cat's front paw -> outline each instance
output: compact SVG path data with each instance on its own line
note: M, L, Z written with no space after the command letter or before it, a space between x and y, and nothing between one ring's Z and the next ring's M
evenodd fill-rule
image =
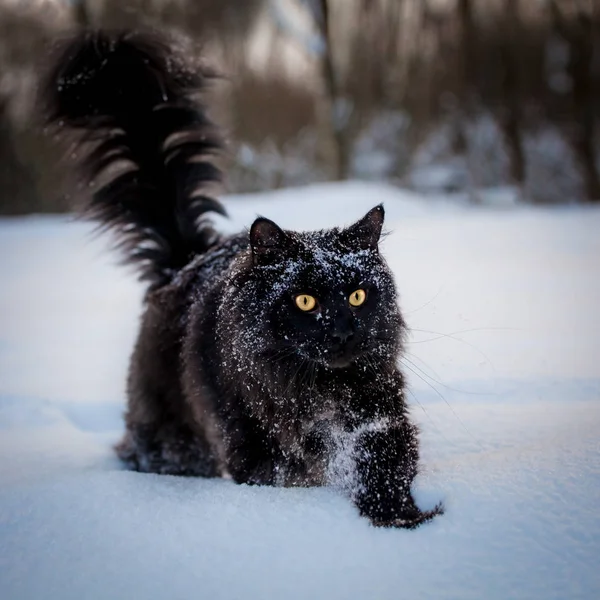
M431 520L436 516L444 514L444 507L442 503L438 503L432 510L426 511L421 511L419 510L388 519L370 518L372 525L377 527L392 528L414 529L422 524Z
M274 485L274 466L270 459L250 465L245 461L240 464L234 466L230 465L228 469L234 481L239 484L256 485Z

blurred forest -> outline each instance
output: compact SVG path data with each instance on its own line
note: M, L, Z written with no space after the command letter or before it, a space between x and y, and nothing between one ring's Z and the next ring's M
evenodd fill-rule
M190 51L219 72L207 99L213 117L227 131L227 190L240 192L351 178L385 181L431 195L454 194L477 203L497 198L534 203L600 202L600 0L0 0L0 214L67 211L71 202L65 183L66 168L58 166L57 147L43 130L35 103L36 81L53 40L79 27L160 27L178 36Z

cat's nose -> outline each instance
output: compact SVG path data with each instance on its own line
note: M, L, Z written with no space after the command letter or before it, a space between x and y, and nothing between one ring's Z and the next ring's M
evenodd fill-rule
M349 328L337 328L333 333L333 338L335 342L340 344L344 344L352 340L354 336L354 332Z

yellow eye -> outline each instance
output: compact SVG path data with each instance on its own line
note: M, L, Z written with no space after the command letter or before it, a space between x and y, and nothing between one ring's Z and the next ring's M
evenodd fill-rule
M303 311L307 312L312 311L316 307L317 301L312 295L302 294L295 297L295 302L298 308Z
M349 297L349 302L351 306L356 307L361 306L365 302L366 298L366 292L362 289L358 289L352 293Z

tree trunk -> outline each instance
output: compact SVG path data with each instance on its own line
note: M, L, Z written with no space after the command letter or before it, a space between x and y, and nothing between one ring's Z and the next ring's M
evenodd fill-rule
M596 163L595 139L596 127L594 90L593 86L594 30L592 18L581 11L569 22L555 0L551 0L550 7L556 29L559 34L569 45L569 60L567 66L567 71L572 83L572 103L575 123L568 133L568 138L579 165L584 182L587 201L600 202L600 177Z
M504 42L502 48L503 77L502 82L502 100L503 104L498 111L498 121L505 140L509 158L511 181L520 188L524 185L526 176L526 165L521 132L522 122L521 108L519 98L519 71L517 55L520 25L519 10L519 0L506 0L505 8L504 33Z
M75 0L73 7L74 15L74 19L77 25L82 28L88 28L92 25L92 21L90 11L86 0Z
M35 210L38 202L32 170L22 162L19 158L16 146L13 127L9 115L6 102L2 97L0 100L0 214L24 214Z
M319 0L320 13L320 29L324 45L324 49L321 64L322 75L327 98L328 112L328 119L332 137L334 152L334 177L338 180L343 180L348 178L350 154L350 142L348 138L347 123L344 122L347 116L342 115L342 101L333 56L329 0Z
M579 159L585 184L586 196L589 201L600 202L600 178L596 163L595 140L596 121L594 111L594 97L592 79L592 65L594 52L592 22L586 15L580 15L580 27L571 47L571 57L569 68L573 83L573 99L577 123L572 140L574 150Z
M474 164L467 131L469 119L473 117L474 111L473 85L476 77L476 35L472 0L458 0L458 16L460 27L460 41L461 45L458 69L458 107L453 144L464 155L468 181L468 193L473 203L480 203L479 197L476 168Z

